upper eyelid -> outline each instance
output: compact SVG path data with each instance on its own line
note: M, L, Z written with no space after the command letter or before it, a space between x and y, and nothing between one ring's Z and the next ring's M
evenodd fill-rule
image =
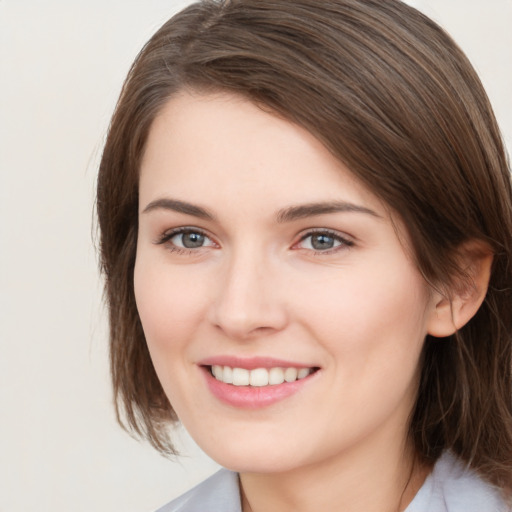
M335 238L339 238L340 240L349 241L353 243L355 242L355 237L346 233L337 230L326 228L312 228L301 232L298 236L298 241L303 240L309 236L317 234L327 234Z

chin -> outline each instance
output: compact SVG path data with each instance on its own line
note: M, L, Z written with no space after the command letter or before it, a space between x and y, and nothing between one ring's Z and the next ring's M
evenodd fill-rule
M288 435L288 439L251 439L249 435L245 439L231 436L223 440L216 439L213 443L211 437L206 443L196 438L198 444L208 456L227 469L241 473L280 473L290 471L304 464L304 459L307 455L300 444Z
M215 454L210 455L214 460L222 466L232 471L240 473L255 473L260 474L281 473L285 473L294 469L301 465L299 461L295 460L287 460L286 457L278 456L273 456L270 454L255 453L257 450L241 453L224 453L219 455Z

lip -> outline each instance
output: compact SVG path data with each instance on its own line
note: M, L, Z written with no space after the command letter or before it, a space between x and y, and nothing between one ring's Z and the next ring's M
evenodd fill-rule
M243 358L228 356L219 356L202 360L199 364L210 392L221 402L234 407L244 409L258 409L270 406L300 392L314 380L319 372L315 371L305 378L291 382L285 382L281 384L261 387L243 386L236 386L224 383L214 378L210 371L210 367L214 365L228 366L250 370L258 368L293 367L298 369L305 368L319 368L314 366L272 358L264 357Z
M213 356L197 362L201 366L212 366L216 365L223 366L228 366L234 368L243 368L249 370L260 368L270 369L276 367L287 368L291 368L291 367L299 369L304 368L318 368L318 366L268 357L257 357L245 358L233 356Z

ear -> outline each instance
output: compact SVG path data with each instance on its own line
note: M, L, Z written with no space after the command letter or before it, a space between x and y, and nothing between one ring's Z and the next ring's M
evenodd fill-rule
M457 282L450 287L445 294L437 291L433 291L432 304L432 310L428 320L427 329L428 334L435 337L445 337L453 334L462 327L475 315L485 298L489 284L493 255L489 246L482 241L472 240L463 244L458 251L459 265L466 277L458 278Z

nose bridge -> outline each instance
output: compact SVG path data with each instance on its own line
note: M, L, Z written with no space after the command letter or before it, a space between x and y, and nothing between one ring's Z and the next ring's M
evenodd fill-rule
M230 337L237 338L246 338L258 332L278 330L285 326L286 320L286 312L278 292L278 273L270 258L262 249L247 244L232 251L224 263L223 271L219 276L217 293L213 306L213 322Z

